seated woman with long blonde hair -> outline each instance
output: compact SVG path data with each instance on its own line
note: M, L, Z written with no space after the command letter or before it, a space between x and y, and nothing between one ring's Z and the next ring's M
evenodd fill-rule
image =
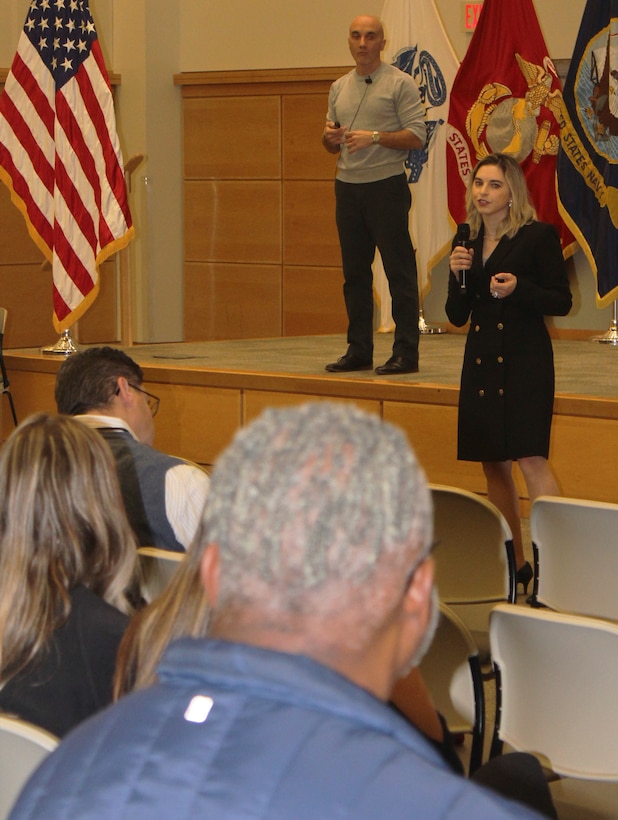
M119 647L114 685L114 698L117 699L133 690L147 687L157 680L156 669L167 647L173 640L184 637L206 637L210 612L200 574L200 565L207 542L203 526L200 522L193 542L168 584L157 597L133 617Z
M116 652L132 610L126 593L135 580L136 544L124 510L111 451L99 434L69 417L38 414L24 421L0 449L0 708L60 736L111 701Z

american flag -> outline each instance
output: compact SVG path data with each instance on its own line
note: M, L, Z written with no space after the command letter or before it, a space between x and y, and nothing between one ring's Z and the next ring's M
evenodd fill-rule
M17 51L0 100L0 177L10 189L12 199L23 215L32 238L53 268L53 322L58 333L67 329L91 306L99 290L99 266L105 259L128 244L134 234L129 208L110 85L88 0L32 0Z

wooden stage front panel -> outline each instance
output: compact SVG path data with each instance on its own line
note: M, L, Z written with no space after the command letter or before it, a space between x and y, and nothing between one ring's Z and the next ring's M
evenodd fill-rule
M405 430L431 482L458 486L483 493L485 485L480 465L456 460L456 431L458 388L452 385L405 383L348 374L344 377L223 369L191 363L191 357L178 356L174 361L153 359L150 346L130 348L130 354L142 365L149 390L162 398L156 421L156 447L206 465L212 465L238 428L248 423L269 406L285 406L313 400L333 400L351 402L399 426ZM618 502L618 492L615 474L618 457L618 399L563 395L557 394L550 459L565 495L614 502ZM55 374L64 357L45 355L31 349L6 351L5 355L19 420L36 411L55 411L54 392ZM2 439L11 432L11 420L5 400L2 406ZM525 485L517 472L520 495L526 511L527 505Z

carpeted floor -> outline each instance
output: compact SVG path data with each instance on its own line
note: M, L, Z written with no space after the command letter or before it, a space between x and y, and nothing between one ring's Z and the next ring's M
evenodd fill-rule
M238 371L283 373L330 376L324 372L324 365L344 354L347 346L343 335L216 341L137 346L133 350L141 363L179 360L185 364L203 367ZM571 341L555 340L556 393L592 396L604 398L618 398L618 346L586 341ZM465 335L447 333L438 335L422 335L420 346L420 372L394 377L401 382L458 385L465 341ZM382 364L391 354L392 334L375 334L374 364ZM371 370L346 374L337 374L337 378L380 380Z

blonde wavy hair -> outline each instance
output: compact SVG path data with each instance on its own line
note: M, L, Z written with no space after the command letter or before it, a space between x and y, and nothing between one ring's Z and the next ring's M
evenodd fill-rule
M474 181L480 169L486 166L498 166L502 171L511 195L511 201L507 216L498 227L496 234L498 238L506 237L511 239L525 225L536 220L537 216L534 206L531 200L524 173L519 164L514 158L506 154L496 153L484 157L476 166L470 177L466 190L465 202L471 237L474 238L478 235L483 224L482 219L474 204L473 191Z
M201 523L190 548L162 593L134 616L123 638L118 651L114 684L114 700L136 689L146 688L157 680L156 668L166 648L173 640L183 637L206 637L210 618L210 611L200 575L200 565L208 540Z
M70 591L82 584L124 613L133 611L126 594L135 577L137 546L125 513L113 458L107 445L97 432L66 416L38 414L28 418L13 432L0 451L0 685L13 677L44 649L52 634L68 620L71 605Z

